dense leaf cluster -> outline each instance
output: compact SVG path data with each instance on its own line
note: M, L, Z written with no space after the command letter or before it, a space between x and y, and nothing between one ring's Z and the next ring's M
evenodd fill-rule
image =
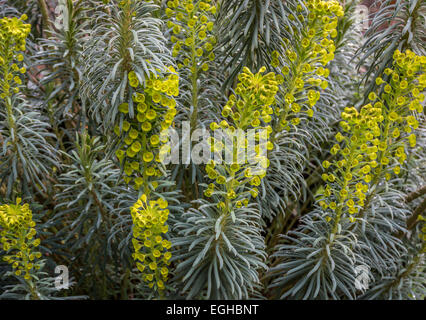
M0 299L425 299L426 208L425 31L425 2L421 0L377 0L364 34L356 24L356 9L361 1L315 0L0 0ZM66 288L58 286L57 266L68 271ZM248 138L238 134L252 130L256 147L250 150ZM178 150L178 162L166 163L163 157ZM202 163L193 159L197 150L212 158ZM229 148L228 141L238 141L238 148Z

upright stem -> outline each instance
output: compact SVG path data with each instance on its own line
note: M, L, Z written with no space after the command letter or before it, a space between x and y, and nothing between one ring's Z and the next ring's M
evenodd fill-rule
M49 29L50 25L49 20L49 10L45 0L38 0L39 5L42 16L42 20L44 28L42 29Z
M337 233L338 225L340 221L345 198L340 195L339 196L339 202L336 209L336 215L333 227L332 232L330 235L329 241L331 242L331 236ZM348 185L348 180L345 179L346 175L350 173L351 169L351 165L353 161L354 155L353 150L354 152L354 146L352 145L350 149L350 155L351 155L347 163L347 166L345 172L343 176L344 181L345 181L341 190L345 190Z
M13 113L13 107L11 102L12 100L11 88L11 84L12 80L7 80L7 75L9 75L10 69L10 62L12 59L13 54L10 49L10 44L8 39L5 45L6 49L4 53L4 61L3 66L2 75L4 79L0 79L0 91L5 95L4 102L6 107L7 115L7 119L11 136L11 142L14 150L17 151L17 146L16 125Z
M148 177L146 173L146 169L144 169L142 175L143 180L144 192L149 199L150 192L150 189L148 183ZM143 155L147 150L147 138L145 134L142 136L143 144Z
M36 287L33 282L31 277L28 279L24 278L25 281L28 286L32 300L40 300L38 296ZM26 238L27 234L24 229L20 233L19 238L19 242L17 243L25 244L26 242ZM26 267L31 260L30 261L29 255L24 251L20 251L23 253L22 257L24 266Z

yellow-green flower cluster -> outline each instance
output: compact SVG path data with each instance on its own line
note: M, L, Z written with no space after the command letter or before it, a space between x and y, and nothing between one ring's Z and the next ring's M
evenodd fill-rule
M384 119L381 127L382 133L379 141L376 141L379 150L378 159L380 166L377 172L378 175L384 175L387 180L391 179L391 174L399 174L401 170L400 166L404 163L407 157L408 147L415 147L416 143L416 136L413 130L417 129L419 125L418 121L416 117L423 112L423 105L425 98L423 92L426 86L426 76L424 72L426 68L426 57L417 55L409 50L403 53L396 49L393 56L393 67L385 69L383 76L375 79L380 91L379 95L373 92L369 93L369 99L377 105L384 108Z
M380 182L383 177L390 179L391 173L400 174L400 165L404 163L407 157L406 152L408 145L414 147L416 143L416 135L411 131L419 126L415 114L423 111L422 103L426 97L421 93L426 85L424 71L426 64L426 57L416 55L408 49L404 54L397 50L394 55L393 67L384 70L384 76L376 78L377 91L369 93L368 97L371 102L363 106L359 112L354 108L346 108L342 114L342 120L340 124L344 133L337 133L336 137L337 143L331 148L331 154L340 156L332 163L324 160L323 167L329 172L323 173L322 177L327 183L324 193L325 199L319 202L323 209L329 208L336 213L337 221L343 212L348 212L350 215L349 219L354 223L356 214L365 206L364 202L372 186Z
M177 111L175 98L179 93L179 78L173 67L169 67L170 74L165 77L151 75L150 79L142 86L141 86L135 72L130 72L128 77L130 86L135 90L132 96L133 118L129 117L129 103L122 103L118 108L119 112L124 115L124 120L115 126L114 130L117 135L122 138L122 143L116 154L122 165L126 175L124 179L127 184L133 182L134 189L139 189L144 186L149 178L163 175L158 166L160 160L159 156L159 152L161 145L167 142L168 135L164 134L172 124Z
M150 288L156 289L160 291L165 288L165 282L169 273L168 266L170 263L171 253L168 251L171 247L171 243L164 238L164 234L168 232L168 227L166 223L169 215L168 204L166 200L159 198L156 201L148 200L144 193L131 209L131 213L133 221L133 238L132 242L135 251L133 255L137 268L143 275L143 280L147 282Z
M125 175L124 179L127 184L133 182L133 187L137 190L142 189L144 193L131 209L131 213L133 221L133 245L135 252L133 256L137 267L143 274L143 280L147 282L150 288L160 291L165 288L164 282L167 278L168 272L167 266L172 254L164 251L171 248L171 243L161 236L168 232L167 220L169 212L167 201L160 198L154 201L148 198L153 190L159 185L157 179L163 175L160 156L160 150L162 145L168 142L168 131L174 120L176 113L176 102L175 98L179 93L179 77L173 67L169 67L165 76L152 75L145 83L141 82L136 73L132 71L128 74L129 86L129 91L132 97L129 103L122 103L118 108L122 119L114 128L115 133L120 137L122 142L116 154L123 168Z
M324 209L329 208L339 214L345 211L352 215L357 213L360 207L364 206L364 202L368 188L368 183L372 180L371 171L378 166L377 160L377 155L378 147L372 142L379 137L381 133L379 124L383 119L382 108L369 104L362 107L359 113L354 107L346 108L342 114L342 120L341 125L347 136L343 135L339 132L336 136L337 143L331 148L331 154L340 154L339 160L332 163L324 161L323 166L329 173L323 173L322 178L328 183L325 189L324 194L328 201L323 200L319 203ZM353 216L349 216L351 220L354 220Z
M15 17L11 18L5 17L0 20L0 98L3 99L11 95L11 91L15 93L19 92L18 86L22 84L22 81L19 75L26 72L25 67L22 67L22 62L24 58L21 52L26 50L26 39L31 29L31 25L23 23L27 19L27 15L22 15L19 19Z
M278 128L290 129L290 125L296 126L301 122L298 114L304 113L311 118L314 113L313 108L320 97L320 91L328 87L327 79L330 70L324 67L334 58L335 45L332 39L338 35L336 29L339 17L344 14L343 9L338 1L306 0L305 3L308 13L299 4L296 9L298 16L290 15L291 20L298 20L304 26L293 31L299 35L292 40L283 39L283 52L281 56L277 51L273 51L271 65L281 71L277 77L280 84L285 83L284 87L280 92L282 108L276 108L275 112L279 118Z
M275 96L278 90L278 82L274 73L262 74L266 71L266 67L262 67L257 74L253 74L247 67L244 67L242 73L238 75L239 82L235 90L235 95L230 96L227 103L223 108L222 115L225 118L231 119L231 126L235 129L240 129L245 130L248 128L256 128L262 124L267 124L271 122L272 118L273 110L271 106L275 103ZM214 122L213 121L210 126L213 131L221 125Z
M35 260L41 258L41 253L36 250L40 243L40 239L35 239L36 234L35 223L32 218L32 214L28 204L20 205L22 199L18 198L15 204L0 205L0 249L6 253L3 257L4 261L12 265L14 272L17 276L21 276L26 280L31 280L31 270L36 270L40 269L40 264Z
M273 145L268 139L272 129L268 124L271 120L272 109L271 105L275 103L275 96L278 90L278 83L274 73L263 74L267 68L262 67L257 74L253 74L246 66L238 77L240 81L235 90L236 95L231 95L222 112L222 116L230 121L223 120L219 123L213 122L209 127L214 131L220 128L226 137L231 137L232 142L229 146L221 140L211 138L210 144L212 152L222 160L224 152L229 152L233 157L230 165L225 156L226 163L217 164L213 161L206 165L206 171L210 179L215 180L204 192L207 197L217 195L225 199L217 204L225 212L230 212L234 208L240 208L247 205L250 197L256 197L261 180L266 174L266 170L269 165L266 152L272 149ZM246 135L248 129L258 129L253 136L256 142L251 151L247 150L249 145ZM237 138L237 145L235 145L233 138L234 134ZM239 139L238 132L245 133ZM240 155L241 151L246 157ZM249 189L243 188L250 185ZM227 151L226 148L233 148Z
M170 19L167 24L172 31L171 42L174 43L172 54L176 57L181 53L182 58L178 66L179 68L186 67L190 68L192 74L197 73L200 68L204 71L208 71L208 61L214 60L213 46L216 44L216 38L210 34L214 26L213 17L216 13L216 6L211 4L211 0L200 1L184 0L173 0L167 2L167 8L165 12Z

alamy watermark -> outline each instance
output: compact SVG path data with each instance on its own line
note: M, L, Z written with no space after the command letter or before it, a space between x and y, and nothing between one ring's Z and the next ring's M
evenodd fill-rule
M212 131L205 128L198 128L191 131L190 125L190 121L183 121L180 132L181 137L176 129L171 128L161 131L159 139L165 142L160 148L159 159L164 165L173 164L190 164L191 162L197 165L202 164L207 164L213 162L216 164L249 164L252 168L252 172L256 174L262 174L267 166L265 165L268 147L268 130L264 128L260 128L244 130L227 127L219 127Z
M369 25L369 9L367 6L363 5L357 5L354 10L354 22L355 28L359 31L364 31L368 29Z
M55 274L59 274L55 278L55 288L58 290L65 290L69 289L70 285L69 276L69 271L67 266L63 265L57 265L55 269Z
M356 289L362 291L362 292L366 291L369 287L370 277L370 270L369 266L365 265L357 265L354 270L356 278L355 277L355 282L354 284Z
M69 14L68 7L66 3L66 0L59 0L57 6L56 6L54 11L55 15L54 25L57 30L61 30L68 31L69 21Z
M54 25L56 29L61 30L68 31L69 19L70 19L69 12L66 0L58 0L58 3L54 10L55 16ZM354 12L354 20L356 28L361 31L368 29L369 25L369 8L364 5L356 5Z

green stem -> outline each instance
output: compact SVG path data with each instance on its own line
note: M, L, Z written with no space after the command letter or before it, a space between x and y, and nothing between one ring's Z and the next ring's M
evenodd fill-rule
M45 0L38 0L39 5L42 16L42 21L44 28L42 29L48 29L50 28L49 17L49 10Z
M336 216L334 222L334 223L331 234L330 233L329 243L331 243L331 237L337 233L338 225L341 219L342 211L346 197L342 197L339 193L339 198L336 210ZM349 181L345 179L346 175L350 173L351 169L351 165L353 161L354 157L354 146L352 143L350 150L350 157L348 161L347 162L347 166L345 172L343 176L344 181L345 181L341 190L345 190L348 185Z
M36 287L33 282L32 279L33 278L27 279L24 276L24 280L28 286L32 300L39 300ZM19 240L18 243L25 244L26 244L27 235L27 231L24 229L22 229L19 236ZM21 251L22 255L23 265L26 269L28 264L30 263L29 253L28 255L26 251Z
M148 177L146 173L146 168L144 168L142 175L143 180L144 192L146 195L148 199L150 194L151 191L149 187L148 181ZM145 134L143 134L142 139L143 149L143 151L142 156L147 150L147 138ZM143 162L143 159L142 160ZM145 167L145 164L144 165Z

